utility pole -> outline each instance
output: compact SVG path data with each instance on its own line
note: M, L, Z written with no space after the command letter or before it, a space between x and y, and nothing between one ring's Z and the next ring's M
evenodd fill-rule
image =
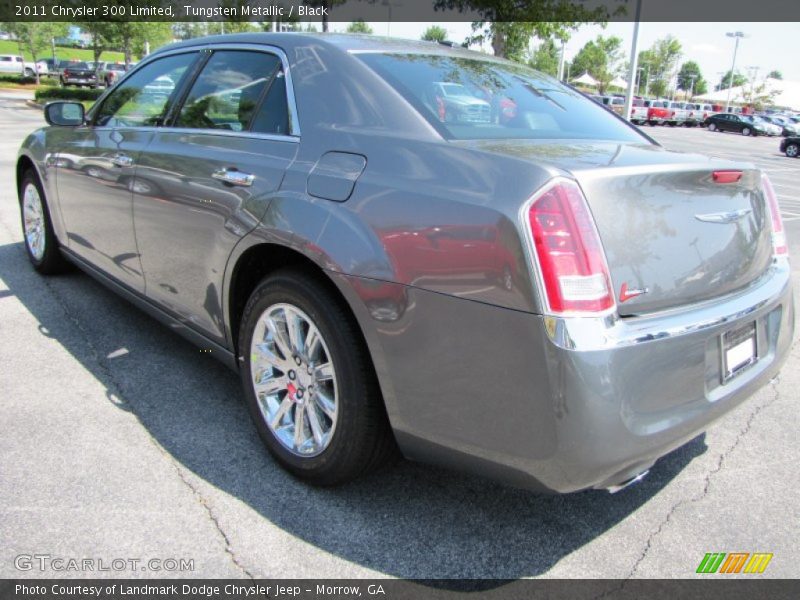
M561 40L561 51L558 69L558 77L557 77L559 81L563 81L564 77L565 57L565 41Z
M728 91L725 108L725 113L729 112L731 91L733 86L736 58L738 50L739 40L747 36L742 31L737 31L735 32L727 32L725 36L735 38L735 44L729 82Z
M631 52L630 65L628 75L628 82L625 102L624 115L625 120L629 120L631 115L635 78L637 70L638 58L638 42L639 28L641 16L642 0L637 0Z

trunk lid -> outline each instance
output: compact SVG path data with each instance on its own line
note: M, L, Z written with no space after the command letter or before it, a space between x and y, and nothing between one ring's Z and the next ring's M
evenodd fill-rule
M515 148L508 153L518 158L522 155L539 164L545 163L575 178L583 189L597 226L607 257L619 313L624 316L674 308L723 296L748 286L767 270L772 260L771 221L761 184L761 173L751 165L734 163L698 155L670 152L656 145L594 142L527 142L508 142ZM741 171L741 179L730 183L717 182L712 174L720 171ZM498 143L494 142L493 151L498 152Z

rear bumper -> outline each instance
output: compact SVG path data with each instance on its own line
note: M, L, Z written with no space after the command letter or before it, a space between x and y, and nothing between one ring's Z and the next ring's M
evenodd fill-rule
M409 306L395 323L382 322L367 335L396 437L406 457L481 474L539 491L562 493L615 486L649 467L660 457L688 442L775 377L792 344L794 315L789 264L785 261L774 264L758 283L735 295L682 310L635 318L556 318L520 312L404 287ZM722 384L720 335L751 322L757 323L758 361L746 370Z
M794 310L789 266L785 261L775 265L758 284L720 303L708 303L687 311L606 322L544 318L549 340L548 365L551 381L572 410L561 426L560 436L566 442L556 461L563 475L543 482L557 491L571 491L589 487L604 488L626 480L650 466L655 460L703 432L708 426L769 382L778 372L791 347L794 328ZM723 384L721 335L755 321L758 361Z

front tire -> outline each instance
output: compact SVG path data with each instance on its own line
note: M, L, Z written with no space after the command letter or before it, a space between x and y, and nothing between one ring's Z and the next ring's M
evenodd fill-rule
M786 156L792 158L797 158L800 154L800 146L795 143L791 143L786 146L785 151Z
M707 129L712 132L716 130L717 128L716 126L713 122L708 124Z
M315 485L336 485L352 480L376 468L392 454L395 446L370 358L355 322L339 298L315 278L301 271L288 269L270 275L257 286L246 305L241 322L239 340L242 382L249 411L260 436L269 451L284 468L297 477Z
M58 241L55 235L45 197L38 177L32 170L28 170L23 177L19 191L19 198L23 233L25 240L25 247L30 261L35 270L42 274L49 275L59 273L65 270L67 264L61 253Z
M750 136L751 134L752 133L750 128L746 127L744 128L743 128L741 133L742 133L743 136Z

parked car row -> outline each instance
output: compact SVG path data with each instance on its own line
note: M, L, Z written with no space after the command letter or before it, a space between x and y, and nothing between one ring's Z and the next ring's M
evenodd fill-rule
M110 87L116 83L120 78L133 64L128 67L123 63L108 61L88 61L66 60L55 58L49 58L39 61L47 67L43 72L51 77L58 78L61 85L66 87L70 85L96 87L101 86Z
M729 113L718 113L707 118L705 123L709 131L723 132L727 131L739 133L745 136L755 136L760 135L777 136L782 134L783 128L757 115L749 115Z
M713 106L708 104L674 101L663 99L654 99L634 98L630 118L634 124L641 125L646 123L652 126L660 124L674 126L703 126L707 118L714 113Z

